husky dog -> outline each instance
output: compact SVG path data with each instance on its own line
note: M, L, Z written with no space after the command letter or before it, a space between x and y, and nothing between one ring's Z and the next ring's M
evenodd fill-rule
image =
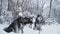
M37 27L37 30L40 30L41 29L41 25L45 24L45 23L44 19L42 15L37 15L36 20L34 25L34 29L33 27L34 31Z
M6 31L8 33L12 32L13 30L16 34L17 30L18 32L20 28L23 34L23 28L26 24L30 24L30 26L33 22L32 23L32 18L23 17L25 18L22 17L20 17L16 19L6 28L3 30Z

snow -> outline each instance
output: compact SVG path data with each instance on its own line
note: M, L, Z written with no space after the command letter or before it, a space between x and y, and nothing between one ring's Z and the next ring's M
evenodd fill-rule
M60 33L60 28L59 30L60 26L60 25L54 24L50 25L51 26L48 25L42 26L42 29L41 34L60 34L59 31Z
M40 31L40 34L60 34L60 24L53 24L51 25L44 25L40 28L42 28L42 31ZM39 31L37 30L33 30L33 28L29 28L27 24L24 28L24 33L22 34L39 34ZM0 24L0 34L17 34L13 32L10 33L6 33L3 29L7 27L9 25L4 24ZM20 34L21 34L21 33L20 32Z

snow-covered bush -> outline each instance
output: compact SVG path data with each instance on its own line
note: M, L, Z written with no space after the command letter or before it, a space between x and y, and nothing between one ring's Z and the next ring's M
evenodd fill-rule
M4 23L8 24L12 22L13 18L12 12L10 11L6 11L2 14L1 19L3 22Z
M45 20L46 23L50 25L51 24L57 23L57 19L55 18L47 18L49 19Z

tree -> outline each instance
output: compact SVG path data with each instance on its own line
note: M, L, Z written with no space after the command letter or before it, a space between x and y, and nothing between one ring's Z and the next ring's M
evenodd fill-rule
M1 17L2 7L2 0L0 0L0 15Z
M55 15L56 10L56 6L60 5L59 4L59 1L55 0L50 0L50 6L49 13L48 17L54 17L52 13L54 13Z
M43 10L45 3L46 2L42 0L41 3L42 1L42 14L44 10L44 8Z
M12 11L12 15L14 16L14 19L17 18L18 13L17 8L17 0L12 1L14 0L8 0L8 9L6 10L11 11Z
M48 18L51 16L51 12L52 4L52 0L50 0L50 6Z

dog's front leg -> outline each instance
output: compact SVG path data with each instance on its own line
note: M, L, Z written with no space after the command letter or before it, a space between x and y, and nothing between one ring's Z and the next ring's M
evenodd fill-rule
M21 33L23 34L23 27L21 27Z
M18 25L16 22L15 28L15 32L18 34L19 34L19 30Z
M24 25L21 24L21 34L23 34L23 29Z
M13 25L14 30L12 30L16 33L18 33L18 26L17 21L14 21L12 25Z

